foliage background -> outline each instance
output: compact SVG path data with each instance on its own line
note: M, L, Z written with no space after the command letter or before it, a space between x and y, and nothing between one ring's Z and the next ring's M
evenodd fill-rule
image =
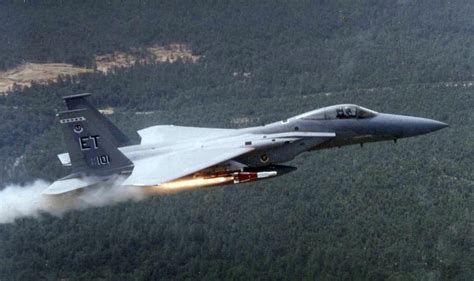
M100 107L113 106L117 111L110 119L137 141L136 129L156 124L225 127L251 126L285 118L311 109L338 103L356 103L378 111L428 117L450 123L449 128L426 136L399 141L397 145L382 143L324 151L302 155L291 163L299 168L296 172L277 179L250 184L215 188L152 198L145 201L68 213L62 217L44 216L40 219L22 219L12 224L0 225L0 280L143 280L192 279L421 280L471 280L474 274L473 237L473 130L474 3L468 0L450 1L320 1L6 1L0 3L0 68L7 69L26 61L65 62L93 67L94 55L157 44L184 43L203 58L196 64L185 63L142 65L116 70L110 75L94 73L76 77L63 77L56 83L17 90L0 99L0 172L2 184L25 182L38 178L51 180L68 173L59 164L55 155L65 151L54 118L55 111L63 109L60 96L85 92L93 92L92 101ZM249 117L248 124L236 124L235 119Z

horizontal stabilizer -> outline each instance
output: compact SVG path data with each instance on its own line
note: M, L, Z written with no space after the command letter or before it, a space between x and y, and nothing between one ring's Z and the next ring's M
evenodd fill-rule
M57 195L69 192L75 190L79 189L96 184L98 182L96 181L88 180L77 178L70 178L66 179L60 179L51 184L48 188L43 191L42 194L47 195Z

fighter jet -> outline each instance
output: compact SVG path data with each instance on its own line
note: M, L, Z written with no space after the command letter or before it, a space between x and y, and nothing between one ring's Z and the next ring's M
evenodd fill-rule
M91 94L80 94L63 97L68 110L57 113L58 120L63 130L68 152L57 155L64 166L70 166L72 170L71 174L52 183L42 194L58 195L98 185L121 178L118 184L167 191L208 187L220 185L245 183L274 177L293 171L294 167L282 165L304 152L365 143L400 139L429 133L447 127L446 123L424 118L381 113L353 104L341 104L318 109L280 121L261 126L237 129L227 129L158 125L138 130L141 140L139 144L132 144L128 138L90 103L86 98Z

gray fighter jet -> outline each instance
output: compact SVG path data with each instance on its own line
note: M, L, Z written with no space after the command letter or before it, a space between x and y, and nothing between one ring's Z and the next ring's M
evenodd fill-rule
M138 144L132 144L124 134L90 104L86 98L90 93L63 97L68 110L56 114L63 129L69 152L58 155L62 165L72 167L72 174L56 181L45 190L43 194L56 195L112 181L116 184L119 177L119 184L127 186L140 186L146 189L169 191L249 182L281 175L296 168L282 165L303 152L356 144L399 139L429 133L443 128L448 125L438 121L422 118L381 113L354 104L342 104L318 109L280 121L262 126L238 129L199 128L168 125L153 126L138 131L142 141Z

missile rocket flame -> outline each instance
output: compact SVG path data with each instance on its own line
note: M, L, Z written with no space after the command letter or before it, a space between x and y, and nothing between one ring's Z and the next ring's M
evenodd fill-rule
M269 169L267 166L264 171L260 170L248 171L243 170L233 171L221 171L204 175L197 175L182 178L169 182L154 186L143 187L142 189L145 194L151 194L172 193L187 190L212 187L222 185L246 183L278 176L294 170L295 168L287 166L273 166Z

